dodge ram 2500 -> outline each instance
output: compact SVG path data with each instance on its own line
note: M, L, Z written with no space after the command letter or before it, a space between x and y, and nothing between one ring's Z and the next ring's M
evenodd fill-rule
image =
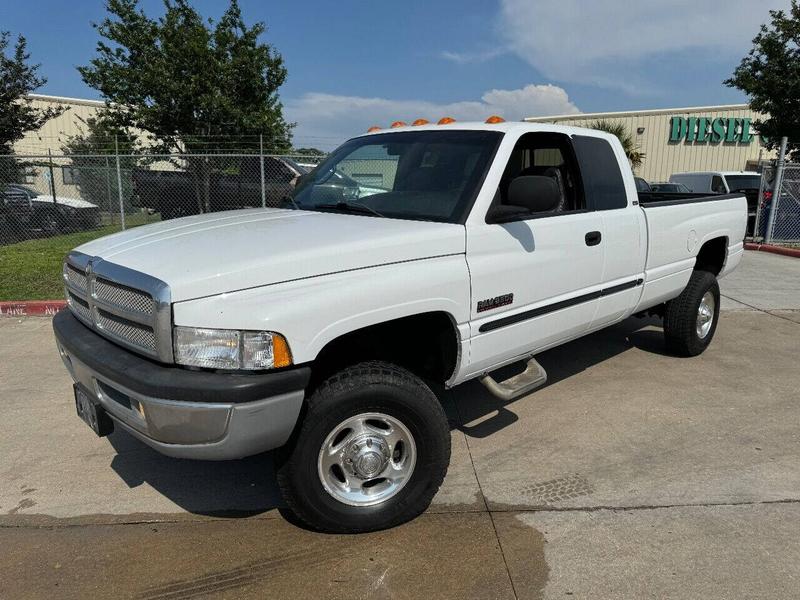
M747 211L745 196L735 194L706 196L639 192L619 140L599 131L542 124L512 123L453 123L384 130L350 139L298 183L286 209L257 209L198 215L137 228L87 243L68 255L63 271L68 307L53 320L58 349L73 379L77 412L101 436L117 426L166 455L199 459L235 459L274 449L278 482L288 506L304 521L320 530L358 532L388 527L413 518L426 508L445 477L450 455L450 429L435 391L476 379L503 401L524 395L547 381L534 355L642 312L662 315L666 347L677 355L696 356L710 344L719 321L720 296L717 279L734 270L742 257ZM523 360L522 373L498 382L497 369Z

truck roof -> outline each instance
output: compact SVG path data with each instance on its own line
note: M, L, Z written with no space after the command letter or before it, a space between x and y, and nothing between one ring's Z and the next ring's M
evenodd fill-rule
M418 126L388 127L373 132L369 132L353 137L361 137L369 135L400 132L419 131L426 131L430 130L439 131L444 129L457 130L499 131L504 133L517 132L521 133L532 132L547 132L562 133L568 135L591 135L596 137L615 138L610 134L594 129L580 127L560 125L549 123L513 122L490 123L480 122L460 122L456 121L445 125L431 124Z

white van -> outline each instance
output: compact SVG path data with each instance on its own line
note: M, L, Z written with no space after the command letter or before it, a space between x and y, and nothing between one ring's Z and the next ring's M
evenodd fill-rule
M735 171L711 171L707 172L690 172L673 174L669 179L670 183L682 183L694 193L716 193L725 194L743 190L758 190L760 186L761 175L757 172Z

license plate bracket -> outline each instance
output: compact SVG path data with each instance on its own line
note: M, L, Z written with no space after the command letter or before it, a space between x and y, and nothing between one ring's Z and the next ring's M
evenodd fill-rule
M106 436L113 432L114 426L113 421L92 394L82 386L74 384L74 391L76 410L79 417L100 437Z

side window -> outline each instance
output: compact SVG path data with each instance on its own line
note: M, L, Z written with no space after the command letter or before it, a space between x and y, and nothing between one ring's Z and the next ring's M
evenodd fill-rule
M517 177L534 175L548 177L555 181L559 194L559 202L553 210L545 213L537 213L538 216L549 216L581 210L585 208L583 189L577 167L577 161L569 137L563 134L545 133L528 133L520 137L512 152L498 187L495 203L501 206L509 206L508 193L511 182ZM531 213L519 213L519 219L531 218Z
M727 191L722 177L715 175L712 179L712 192L714 193L723 194Z
M574 136L573 141L583 182L587 207L591 210L607 210L627 207L627 197L622 176L617 158L610 143L602 138L586 136Z

